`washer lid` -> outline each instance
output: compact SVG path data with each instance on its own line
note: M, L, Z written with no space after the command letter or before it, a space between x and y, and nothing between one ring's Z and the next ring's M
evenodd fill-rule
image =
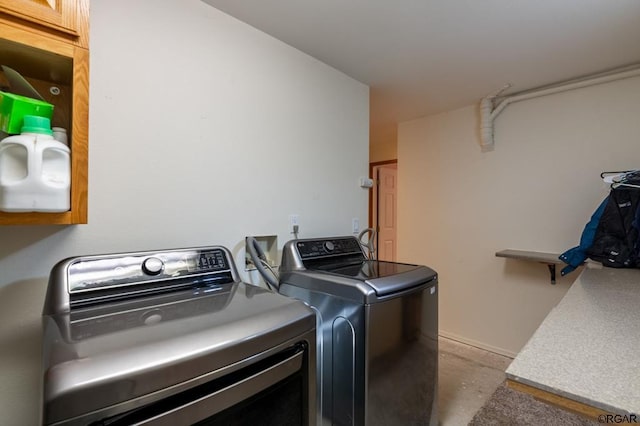
M349 277L365 280L386 277L401 274L421 267L416 265L383 261L364 260L366 261L361 261L341 263L336 263L319 266L313 269L321 270Z
M321 271L347 278L355 279L363 282L373 289L378 297L386 296L416 287L432 281L437 277L437 273L428 267L418 265L381 261L366 260L364 261L345 263L338 262L329 264L319 265L310 270ZM323 279L327 279L328 275L324 275Z
M308 291L341 298L361 303L374 303L388 299L407 291L433 285L437 282L437 273L430 268L423 266L383 261L366 260L357 238L350 236L314 239L292 240L286 243L283 249L280 271L280 292L290 296L302 294Z

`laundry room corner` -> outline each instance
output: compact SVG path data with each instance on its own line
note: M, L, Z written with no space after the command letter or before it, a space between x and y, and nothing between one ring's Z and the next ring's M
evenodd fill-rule
M177 0L0 0L0 426L172 425L385 426L389 425L454 426L466 424L547 424L573 419L582 424L628 415L640 418L640 386L628 380L640 364L634 337L640 332L640 219L640 1L484 2L413 1Z
M359 178L367 174L369 87L260 31L199 1L181 2L130 2L117 0L91 3L88 224L73 226L0 226L0 283L4 320L11 312L10 330L3 334L3 366L0 370L0 411L11 414L2 420L6 426L36 424L38 413L28 401L40 393L39 327L47 278L54 263L67 257L91 254L201 246L216 244L238 248L233 254L244 280L244 239L250 235L277 235L279 250L292 237L288 216L299 214L301 236L351 234L353 217L367 223L367 191L359 187ZM10 385L20 379L20 387ZM116 22L118 37L113 37Z
M563 297L579 273L557 276L557 284L551 284L550 274L545 264L506 260L494 256L497 252L509 248L559 254L578 244L584 226L610 189L599 176L604 170L634 170L640 122L635 119L640 103L640 78L634 77L519 102L504 110L495 123L493 151L482 152L478 135L479 113L477 104L399 124L398 144L399 180L399 260L429 264L439 271L441 283L441 335L509 356L517 354L549 312Z

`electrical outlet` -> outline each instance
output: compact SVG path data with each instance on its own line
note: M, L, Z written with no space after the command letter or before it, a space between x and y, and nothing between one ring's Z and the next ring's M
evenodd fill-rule
M360 218L352 218L352 231L354 234L360 232L359 219Z

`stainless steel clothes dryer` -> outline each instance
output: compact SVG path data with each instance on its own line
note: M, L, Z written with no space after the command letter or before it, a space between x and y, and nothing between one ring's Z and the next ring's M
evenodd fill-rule
M77 257L61 261L52 270L43 314L44 330L43 353L44 370L43 423L47 425L251 425L315 425L317 419L315 372L316 320L313 311L301 302L240 282L231 254L225 247L213 247Z
M338 237L333 238L294 240L285 244L280 270L279 293L304 301L316 310L318 321L318 373L321 420L324 424L343 425L437 425L436 398L437 379L438 287L436 271L424 266L367 260L356 237Z

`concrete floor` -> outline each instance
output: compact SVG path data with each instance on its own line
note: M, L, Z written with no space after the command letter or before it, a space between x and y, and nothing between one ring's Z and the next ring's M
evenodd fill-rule
M513 359L470 346L448 339L440 337L439 342L438 406L439 422L441 426L466 426L476 413L505 379L505 371Z

